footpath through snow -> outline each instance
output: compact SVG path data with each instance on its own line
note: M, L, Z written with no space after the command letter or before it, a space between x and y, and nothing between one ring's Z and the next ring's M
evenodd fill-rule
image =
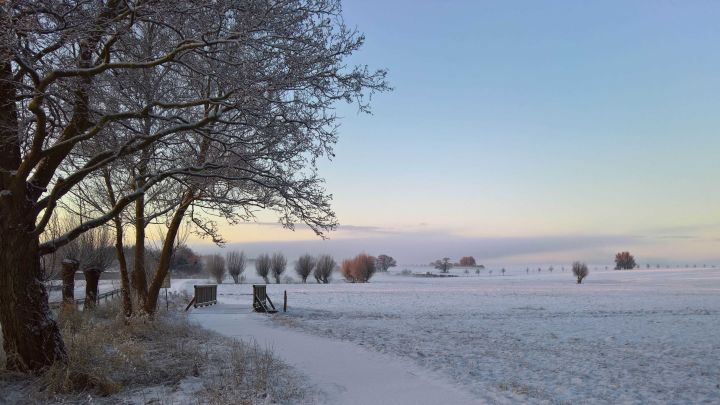
M205 328L213 330L223 335L249 342L255 341L263 347L269 347L283 360L309 377L313 386L322 391L322 401L328 404L407 404L418 405L450 404L459 405L480 403L476 399L439 377L422 370L407 360L371 351L352 343L312 335L273 325L268 315L252 313L247 304L219 304L214 306L194 309L191 317Z

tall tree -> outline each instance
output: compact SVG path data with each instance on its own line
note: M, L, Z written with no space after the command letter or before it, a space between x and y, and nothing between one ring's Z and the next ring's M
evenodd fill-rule
M344 60L363 44L363 37L343 24L338 0L300 0L284 2L265 0L200 2L185 0L62 2L47 0L8 1L0 6L0 284L0 318L8 368L21 371L38 371L67 357L58 328L50 316L40 257L60 248L88 230L115 220L129 204L135 204L136 255L131 283L141 294L146 287L148 296L137 303L150 312L156 307L159 288L168 269L178 230L187 213L201 232L221 241L206 213L221 213L233 222L252 218L254 209L275 209L285 227L303 221L320 234L335 227L335 218L315 167L317 158L332 154L337 124L332 108L336 101L356 101L361 111L368 111L368 94L387 89L384 71L370 71L364 67L347 67ZM40 243L41 236L67 194L122 159L132 162L133 177L125 189L118 187L109 206L56 238ZM152 281L143 288L143 231L148 219L145 204L148 191L165 181L181 184L182 194L167 217L165 239ZM107 90L142 76L174 86L168 91L148 92L145 99L127 99L125 94Z

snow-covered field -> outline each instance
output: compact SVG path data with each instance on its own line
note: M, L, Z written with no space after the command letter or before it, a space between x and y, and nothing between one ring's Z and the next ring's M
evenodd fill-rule
M268 292L277 306L282 304L282 290L288 291L289 311L269 320L258 321L264 315L247 315L251 300L249 285L219 285L218 306L195 310L194 317L202 322L204 315L242 313L247 319L269 325L278 333L301 331L309 335L345 341L381 354L422 372L426 371L470 394L479 403L720 403L720 269L677 269L618 271L593 271L582 285L577 285L568 270L525 274L524 269L505 275L483 273L453 278L420 278L391 274L378 274L369 284L351 284L337 281L329 285L307 284L268 285ZM173 280L173 289L192 289L193 280ZM357 384L362 384L363 375L359 374Z

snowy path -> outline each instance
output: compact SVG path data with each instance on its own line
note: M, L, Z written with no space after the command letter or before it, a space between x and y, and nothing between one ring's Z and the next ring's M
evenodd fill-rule
M248 341L254 340L263 347L271 347L280 358L308 376L313 384L323 391L325 402L329 404L380 404L384 403L421 405L426 404L478 404L479 401L438 377L421 370L409 361L365 349L355 344L312 335L272 325L268 316L250 312L247 305L222 304L193 310L192 318L203 326L226 336Z

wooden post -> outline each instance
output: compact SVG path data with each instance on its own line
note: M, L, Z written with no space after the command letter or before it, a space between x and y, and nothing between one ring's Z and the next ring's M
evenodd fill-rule
M283 312L286 312L287 310L287 292L285 289L284 294L284 299Z

